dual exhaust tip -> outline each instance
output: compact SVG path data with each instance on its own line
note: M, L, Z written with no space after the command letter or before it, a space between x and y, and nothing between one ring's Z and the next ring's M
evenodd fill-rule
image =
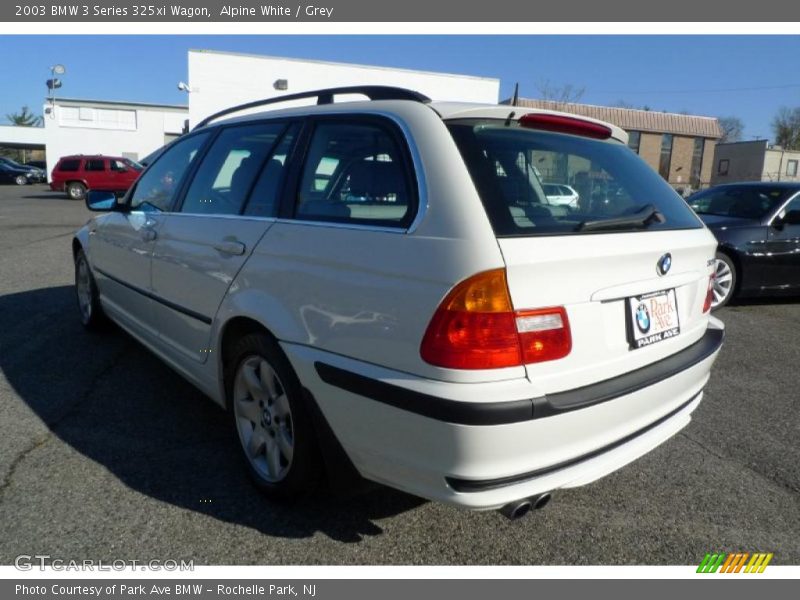
M499 509L501 514L510 520L517 520L527 515L532 510L539 510L545 507L551 499L551 494L547 492L525 499L517 500L506 505Z

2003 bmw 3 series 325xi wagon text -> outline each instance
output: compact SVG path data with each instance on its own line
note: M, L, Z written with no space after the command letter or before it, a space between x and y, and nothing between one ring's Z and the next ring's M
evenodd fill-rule
M313 489L325 477L334 484L350 473L428 498L476 509L501 509L512 517L544 504L553 490L587 484L647 453L685 426L698 405L723 338L723 324L709 314L716 240L681 198L626 146L626 134L615 126L570 115L518 107L438 103L410 90L372 86L295 94L236 107L217 113L171 144L145 171L122 200L102 192L90 193L86 205L102 213L77 232L73 242L79 315L89 329L108 316L229 412L231 427L253 480L272 497L289 497ZM286 108L224 119L240 109L314 97L317 105ZM572 205L548 203L544 184L570 185L579 195ZM336 94L365 95L364 101L334 102Z

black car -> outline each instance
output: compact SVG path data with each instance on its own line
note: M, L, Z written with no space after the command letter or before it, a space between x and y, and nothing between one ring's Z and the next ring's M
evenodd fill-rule
M716 236L719 243L716 258L713 309L723 306L733 297L800 295L800 182L786 183L751 182L720 185L695 194L688 199L690 205Z
M24 166L28 166L44 171L47 169L46 165L46 161L31 160L33 161L28 161L24 163Z
M28 183L40 183L46 181L46 171L32 166L21 164L11 159L4 157L0 157L0 165L16 170L24 172L28 172L31 174L28 179Z
M10 165L0 160L0 183L8 183L20 185L25 185L34 181L32 172L26 169L21 169Z

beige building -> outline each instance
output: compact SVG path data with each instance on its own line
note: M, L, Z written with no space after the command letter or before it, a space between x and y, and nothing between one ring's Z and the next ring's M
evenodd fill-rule
M617 125L629 134L629 147L636 152L655 170L674 187L686 191L709 187L712 179L714 149L723 132L716 118L699 116L580 104L520 98L517 105L528 107L561 111L598 119Z
M800 181L800 150L786 150L779 146L769 145L766 139L752 141L718 144L715 151L714 160L714 167L711 180L713 185L743 181Z

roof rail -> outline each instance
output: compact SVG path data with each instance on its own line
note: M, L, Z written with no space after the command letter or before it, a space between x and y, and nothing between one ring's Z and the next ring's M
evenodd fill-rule
M195 130L207 125L212 121L229 114L261 106L294 100L317 97L317 105L333 104L333 96L337 94L361 94L366 96L371 100L409 100L424 103L428 103L432 100L421 93L404 88L388 86L376 86L353 86L333 88L303 92L254 101L231 107L210 115L198 123L194 128Z

